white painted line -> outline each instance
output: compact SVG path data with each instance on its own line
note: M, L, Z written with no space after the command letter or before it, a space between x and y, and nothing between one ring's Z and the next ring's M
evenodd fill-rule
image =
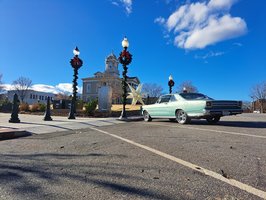
M160 151L144 145L137 143L133 141L116 135L93 127L88 127L91 129L105 134L110 136L121 140L151 152L160 156L166 158L191 169L199 172L208 176L212 177L216 179L224 182L232 186L234 186L240 189L249 193L257 196L261 198L266 199L266 192L253 187L233 179L229 179L222 176L222 175L212 171L199 166L181 159L177 158L173 156Z
M145 123L143 124L150 125L163 126L167 127L176 128L188 129L195 130L206 131L220 133L224 133L226 134L237 135L251 137L261 138L266 139L266 136L262 136L258 135L249 134L234 132L225 131L221 130L205 129L201 128L197 128L185 125L178 125L174 126L162 124L158 124L153 122L154 123Z

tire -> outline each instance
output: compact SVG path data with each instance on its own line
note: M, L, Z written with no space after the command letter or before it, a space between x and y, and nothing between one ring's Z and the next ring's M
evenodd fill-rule
M206 119L209 124L215 124L219 122L220 120L220 116L213 116L215 117L210 117Z
M153 120L152 119L147 111L145 110L143 113L144 120L145 122L149 122Z
M176 121L181 124L186 124L190 122L190 119L185 111L181 110L177 110L179 111L176 111Z

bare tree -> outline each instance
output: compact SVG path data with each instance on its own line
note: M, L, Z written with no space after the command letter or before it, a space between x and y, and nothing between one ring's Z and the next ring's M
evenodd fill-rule
M27 93L29 89L32 85L32 81L28 78L24 77L19 77L17 80L13 81L12 86L13 84L14 89L15 89L17 94L20 98L23 103L24 101L24 99L27 94Z
M146 83L144 84L143 84L142 88L142 92L147 94L148 95L150 96L148 97L159 97L163 92L163 88L161 86L154 83Z
M58 100L71 100L71 95L67 92L61 92L57 94L56 93L55 99Z
M264 104L266 100L266 82L262 82L262 83L257 84L252 87L251 89L250 96L254 101L258 101L260 105L260 109L261 113L263 112Z
M3 93L4 89L4 88L2 80L2 74L0 74L0 94Z
M191 81L185 81L181 83L177 88L177 92L180 93L182 93L185 89L186 91L186 92L190 93L194 93L198 92L198 91L197 87L193 85Z

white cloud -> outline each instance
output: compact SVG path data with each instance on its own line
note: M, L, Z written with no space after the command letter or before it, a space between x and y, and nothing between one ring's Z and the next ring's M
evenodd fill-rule
M120 5L116 2L114 1L110 3L114 4L112 5L118 6Z
M165 23L165 19L163 17L159 17L155 19L154 22L154 23L163 24Z
M3 89L7 91L8 90L12 90L13 88L11 84L3 84Z
M203 59L204 60L208 58L214 57L221 56L225 54L225 52L215 52L211 51L206 54L204 55L195 55L195 58L198 59Z
M186 39L185 43L184 43L183 47L187 49L195 49L199 48L201 49L211 44L214 44L221 41L237 37L245 33L246 29L246 24L241 18L237 17L232 18L231 16L227 15L224 16L218 19L210 19L208 25L201 29L197 29L192 31Z
M116 6L120 6L121 5L125 10L127 14L128 15L132 13L132 6L133 2L132 1L134 0L115 0L111 1L112 4Z
M42 84L35 84L29 89L32 89L36 91L52 93L56 94L60 93L71 94L73 93L73 87L71 83L59 83L58 85L54 86ZM12 90L13 88L11 84L3 84L6 91L8 90ZM78 87L78 93L82 93L82 87Z
M238 17L232 17L229 12L231 7L237 0L211 0L207 1L186 4L180 7L168 17L168 19L161 17L156 18L154 22L163 25L169 33L173 32L174 38L174 44L180 48L189 49L202 49L209 45L210 45L229 39L239 37L247 32L247 26L245 22L242 18Z
M236 0L210 0L210 3L209 1L208 6L212 9L224 9L229 10L234 3L238 1Z
M234 46L242 47L244 45L241 43L233 43Z

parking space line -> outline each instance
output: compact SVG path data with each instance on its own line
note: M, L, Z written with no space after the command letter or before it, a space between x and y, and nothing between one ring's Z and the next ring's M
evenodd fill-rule
M154 123L145 123L143 124L150 125L163 126L167 127L176 128L188 129L195 130L206 131L220 133L224 133L226 134L237 135L251 137L261 138L266 139L266 136L262 136L258 135L249 134L234 132L219 130L208 129L198 128L193 127L185 125L176 125L176 126L161 124L156 123L152 122Z
M90 129L97 131L110 136L121 140L128 143L146 150L153 153L170 160L194 170L211 177L226 183L230 185L238 188L249 193L257 196L261 198L266 199L266 192L253 187L233 179L229 179L222 176L222 175L210 170L204 168L189 162L173 156L160 151L144 145L137 143L133 141L114 134L104 131L94 127L90 127Z

